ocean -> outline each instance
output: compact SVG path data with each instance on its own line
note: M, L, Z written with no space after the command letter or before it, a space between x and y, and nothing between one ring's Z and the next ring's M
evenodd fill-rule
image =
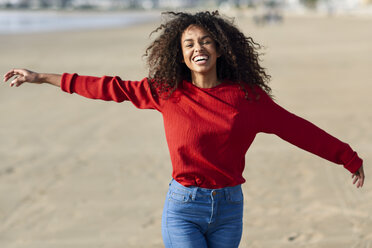
M160 14L155 12L107 12L80 12L48 11L0 11L0 34L19 34L30 33L49 32L73 30L101 29L106 28L123 27L146 22L160 20Z

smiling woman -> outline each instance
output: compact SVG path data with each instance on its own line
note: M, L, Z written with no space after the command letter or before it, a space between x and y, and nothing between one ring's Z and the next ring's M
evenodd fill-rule
M155 109L162 114L166 136L173 168L172 177L164 207L162 221L162 233L165 247L234 248L239 246L242 233L243 195L241 186L245 181L243 175L246 153L258 133L271 133L296 146L330 161L344 166L352 174L353 182L358 188L363 186L364 180L363 161L349 145L337 139L308 121L289 112L274 102L270 96L269 77L258 63L258 44L242 33L229 21L219 16L218 12L202 12L194 14L169 12L170 19L154 31L162 31L158 38L147 48L145 56L148 56L149 76L139 81L122 80L118 77L105 76L101 77L83 76L76 74L42 74L23 69L14 69L5 74L5 81L16 75L10 85L19 86L26 82L37 83L47 83L60 86L63 91L78 94L88 98L119 102L130 101L139 109Z

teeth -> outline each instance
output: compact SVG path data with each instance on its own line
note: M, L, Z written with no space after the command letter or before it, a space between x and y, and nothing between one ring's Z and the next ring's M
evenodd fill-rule
M207 60L208 58L209 57L204 55L202 56L196 56L194 59L194 61L198 62L199 61L203 60Z

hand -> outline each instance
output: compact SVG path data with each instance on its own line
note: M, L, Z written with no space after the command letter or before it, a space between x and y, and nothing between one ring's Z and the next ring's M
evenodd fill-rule
M38 84L42 83L40 80L39 74L35 72L29 70L23 69L13 69L5 74L4 77L4 82L8 81L11 77L16 76L16 78L15 79L11 81L10 85L11 87L15 86L17 87L21 85L26 82L33 83L38 83Z
M359 170L352 175L353 180L353 184L358 183L356 184L357 188L362 187L363 187L365 176L363 168L363 165L358 169Z

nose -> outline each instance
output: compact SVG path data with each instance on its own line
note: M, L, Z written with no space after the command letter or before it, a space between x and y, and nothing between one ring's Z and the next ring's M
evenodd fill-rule
M197 52L198 51L199 52L203 50L203 46L199 43L198 42L195 46L195 51Z

